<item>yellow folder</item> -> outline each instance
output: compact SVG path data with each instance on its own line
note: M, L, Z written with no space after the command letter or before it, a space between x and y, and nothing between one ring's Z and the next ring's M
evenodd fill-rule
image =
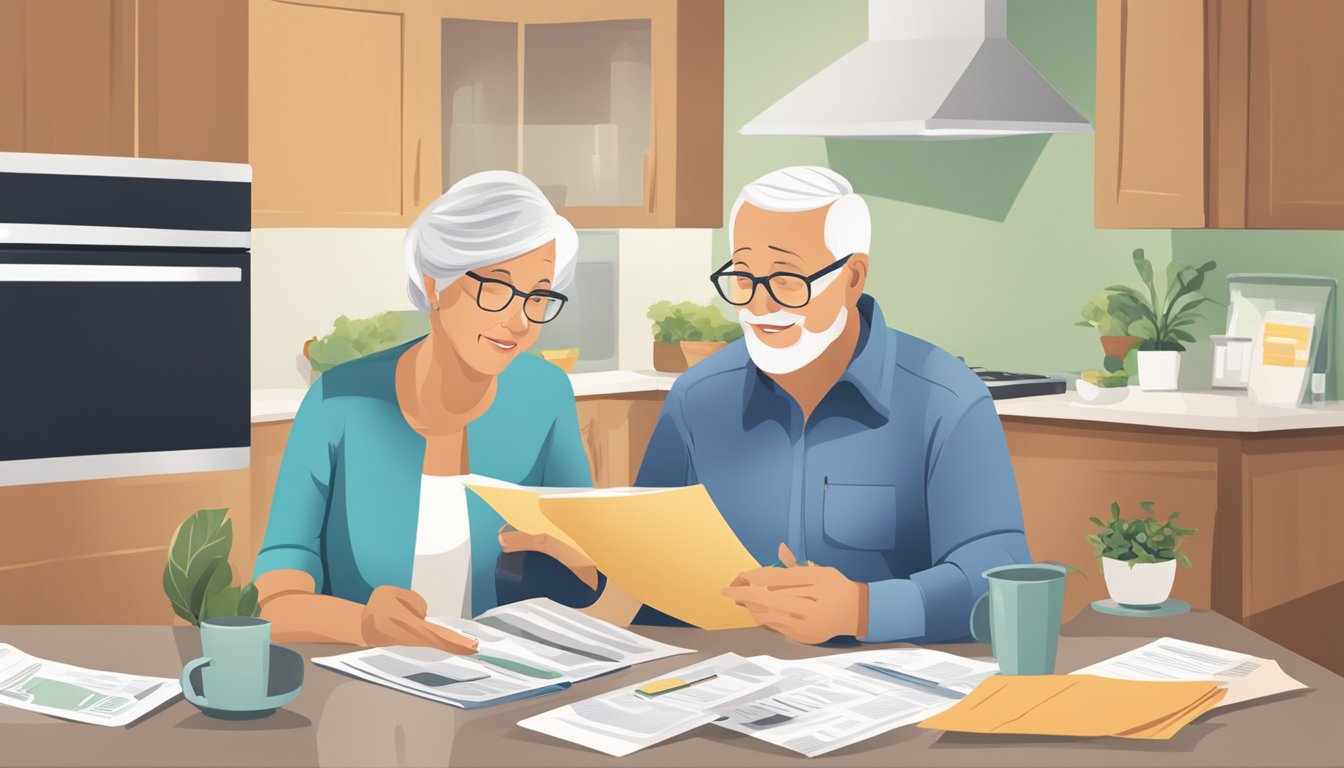
M706 630L755 626L749 612L720 594L741 572L760 567L728 525L702 485L669 489L535 489L484 480L463 482L515 528L528 533L550 535L586 555L615 584L635 598L664 613Z
M920 723L925 728L964 732L1069 736L1080 737L1112 736L1141 739L1168 739L1191 721L1216 706L1227 692L1214 681L1158 682L1113 679L1077 674L1071 675L1011 676L1001 675L989 678L954 706Z

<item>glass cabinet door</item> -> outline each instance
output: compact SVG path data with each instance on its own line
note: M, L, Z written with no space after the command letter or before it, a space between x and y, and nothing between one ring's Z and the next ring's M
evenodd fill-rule
M649 205L653 178L652 137L651 27L649 18L526 25L524 29L521 171L538 184L556 208L595 207L635 207L643 210Z
M442 182L445 190L464 177L485 170L519 170L519 122L518 23L512 22L445 18L442 22L441 70L442 122Z

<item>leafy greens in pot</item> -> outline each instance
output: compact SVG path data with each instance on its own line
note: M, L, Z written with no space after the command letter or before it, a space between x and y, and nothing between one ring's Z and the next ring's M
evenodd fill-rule
M319 373L324 372L342 363L386 349L429 333L428 317L418 311L388 311L368 318L351 319L343 314L334 321L334 330L322 338L309 344L307 354L313 370Z

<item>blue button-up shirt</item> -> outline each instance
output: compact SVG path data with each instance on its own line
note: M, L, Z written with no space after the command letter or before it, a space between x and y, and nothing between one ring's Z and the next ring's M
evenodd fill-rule
M795 400L753 364L742 341L735 342L680 376L670 391L638 475L638 486L704 485L731 528L760 563L776 563L778 544L786 542L799 561L835 567L850 579L869 583L868 642L953 640L968 636L971 605L987 588L981 572L996 565L1030 562L1015 479L1002 427L986 387L964 363L930 343L887 327L875 300L864 295L857 306L863 323L854 358L806 422Z

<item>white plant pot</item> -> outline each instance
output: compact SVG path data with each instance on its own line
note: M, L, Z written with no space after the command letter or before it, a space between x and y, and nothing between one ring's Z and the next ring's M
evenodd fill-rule
M1103 573L1110 597L1121 605L1134 606L1152 606L1162 604L1170 595L1175 577L1177 562L1173 560L1156 563L1142 563L1131 566L1128 562L1109 558L1102 558Z
M1147 391L1173 391L1177 389L1181 358L1180 351L1141 351L1137 352L1139 383L1140 389Z

